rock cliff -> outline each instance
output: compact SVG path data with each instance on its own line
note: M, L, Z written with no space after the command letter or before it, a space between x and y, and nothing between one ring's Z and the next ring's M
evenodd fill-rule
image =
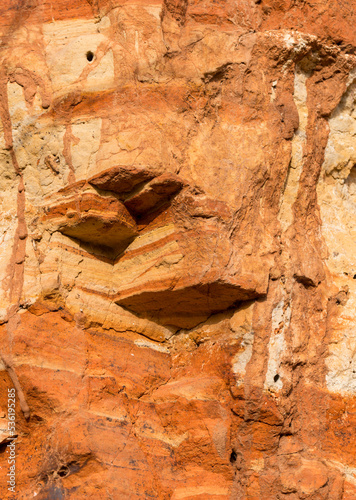
M0 0L0 242L0 479L0 497L17 499L206 500L355 500L356 492L356 0L15 0ZM8 490L8 444L14 436L9 435L8 389L16 387L16 494Z

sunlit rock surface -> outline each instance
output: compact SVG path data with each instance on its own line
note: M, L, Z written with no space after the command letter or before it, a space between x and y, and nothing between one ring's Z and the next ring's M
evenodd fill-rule
M0 498L30 499L293 500L352 500L356 498L356 45L356 1L161 0L58 0L1 0L0 5L0 244L0 397ZM8 388L16 387L16 496L7 491Z

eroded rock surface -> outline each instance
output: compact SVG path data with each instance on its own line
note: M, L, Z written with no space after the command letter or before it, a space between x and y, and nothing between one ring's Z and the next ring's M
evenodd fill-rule
M0 331L0 422L0 498L77 499L355 500L356 496L356 259L356 62L355 1L280 1L128 0L78 1L7 0L0 2L0 211ZM7 491L7 444L13 439L8 430L7 390L16 387L16 496Z

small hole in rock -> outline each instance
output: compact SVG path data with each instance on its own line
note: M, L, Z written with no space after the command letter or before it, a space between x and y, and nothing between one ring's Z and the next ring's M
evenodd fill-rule
M277 373L274 377L274 382L277 382L279 379L280 378L278 374Z
M233 463L235 462L237 458L237 454L236 454L235 450L232 450L230 457L230 462Z
M88 51L86 54L86 59L87 57L88 62L92 62L94 59L94 53L92 51Z
M43 420L43 418L38 415L34 414L35 415L31 415L31 420L35 422L42 422Z
M58 474L61 477L66 477L68 475L69 471L67 467L65 466L63 466L59 469Z
M8 444L11 444L6 442L5 443L1 443L0 446L0 453L4 453L6 451Z

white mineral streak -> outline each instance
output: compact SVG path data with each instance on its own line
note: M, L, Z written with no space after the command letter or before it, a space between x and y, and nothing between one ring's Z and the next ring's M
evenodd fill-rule
M329 347L329 355L326 361L328 371L326 379L328 389L335 392L355 394L356 390L356 333L355 329L356 317L356 303L355 299L356 287L355 279L356 273L356 260L354 248L356 237L356 170L355 166L356 160L356 71L350 74L346 91L339 104L332 114L329 121L330 132L322 171L318 185L318 200L320 207L322 219L322 234L329 249L327 264L334 277L335 282L340 288L345 286L349 287L349 298L345 305L341 308Z
M286 304L283 298L272 311L272 325L271 336L269 341L268 350L269 355L268 359L268 363L265 381L265 389L274 390L280 390L283 386L283 369L281 365L286 350L285 333L286 328L289 326L291 311L289 304Z
M252 355L254 336L252 329L252 320L253 304L245 309L240 310L236 312L230 321L232 330L235 332L238 337L242 338L240 345L242 351L235 355L233 359L232 368L237 377L237 385L242 385L246 371L246 367L250 360Z
M289 168L280 210L279 217L283 230L286 230L292 222L293 218L292 207L296 199L298 191L300 175L303 167L303 156L306 140L306 128L308 120L307 95L306 82L309 75L303 71L298 65L295 72L294 87L294 99L299 115L299 127L292 140L292 156Z

